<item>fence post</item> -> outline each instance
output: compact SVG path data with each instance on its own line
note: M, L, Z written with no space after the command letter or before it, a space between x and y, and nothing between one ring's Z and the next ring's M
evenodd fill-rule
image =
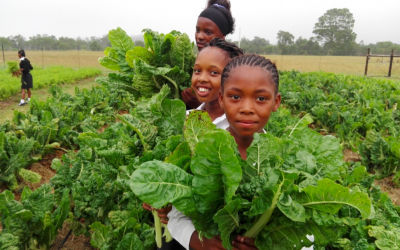
M393 60L394 53L394 49L392 49L390 59L390 63L389 68L388 77L391 77L391 73Z
M2 43L2 52L3 56L4 68L6 68L6 62L5 61L4 48Z
M78 60L79 70L80 68L80 59L79 50L79 46L78 49Z
M368 64L370 56L370 48L368 48L367 56L366 57L366 61L365 72L364 76L367 76L368 66Z
M42 46L42 67L44 70L44 50Z

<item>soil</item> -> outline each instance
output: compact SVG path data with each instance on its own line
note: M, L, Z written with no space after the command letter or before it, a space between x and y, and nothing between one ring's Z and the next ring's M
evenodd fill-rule
M391 177L387 177L380 180L375 180L375 184L380 186L382 191L383 192L387 192L392 201L395 205L400 206L400 188L395 188L393 183L392 180L393 176L389 176Z
M75 236L71 233L68 238L60 249L65 250L92 250L96 248L91 247L90 241L90 237L87 237L83 235L77 236ZM68 223L64 222L63 227L62 229L57 232L59 233L57 237L50 248L50 250L57 250L68 233L70 229Z
M351 162L356 162L361 161L361 159L360 155L356 152L351 151L350 149L346 149L344 152L344 161L346 162L353 161Z

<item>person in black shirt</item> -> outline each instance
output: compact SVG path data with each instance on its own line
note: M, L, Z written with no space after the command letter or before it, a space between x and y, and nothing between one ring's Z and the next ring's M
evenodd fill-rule
M19 105L20 106L24 105L30 101L31 95L31 90L33 87L33 78L29 71L33 69L33 68L30 63L30 61L26 58L25 57L25 52L24 50L20 50L19 52L18 50L18 56L20 59L20 71L22 72L21 81L21 87L22 97L20 102ZM28 100L29 101L25 102L25 90L27 90L28 94Z

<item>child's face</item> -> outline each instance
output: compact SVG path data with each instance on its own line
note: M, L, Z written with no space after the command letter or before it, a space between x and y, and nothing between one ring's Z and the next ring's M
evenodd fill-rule
M219 28L214 22L207 18L203 17L199 17L196 25L196 29L195 38L198 49L198 51L201 51L204 47L204 45L209 43L212 39L217 37L220 38L224 39L225 37Z
M206 102L217 101L221 87L221 76L224 68L229 61L230 58L226 55L224 51L218 48L214 47L207 47L199 53L197 57L195 62L194 69L192 77L192 89L194 90L197 97L200 102Z
M232 70L227 80L224 84L224 91L220 95L219 100L221 105L225 111L227 119L230 125L230 132L235 134L240 137L253 137L254 133L262 131L269 119L271 112L276 112L280 104L281 98L279 93L275 94L275 87L270 73L265 70L258 67L241 66Z

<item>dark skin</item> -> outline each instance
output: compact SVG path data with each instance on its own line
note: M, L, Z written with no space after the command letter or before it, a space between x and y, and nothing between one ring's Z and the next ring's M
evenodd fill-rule
M224 114L224 111L219 104L218 98L221 87L221 76L224 68L230 59L226 52L219 48L213 47L207 47L200 52L196 59L194 67L194 71L192 77L192 89L194 90L198 100L205 103L205 110L209 115L213 121Z
M204 47L204 45L209 43L212 39L217 37L225 40L225 37L219 28L214 22L207 18L199 17L196 25L196 29L195 38L199 53ZM193 108L197 108L201 103L196 97L195 90L191 88L187 88L181 92L182 99L189 107Z
M239 151L243 159L247 159L247 149L252 142L254 133L262 133L263 129L267 123L272 112L275 112L279 108L281 100L281 95L275 91L275 85L269 72L258 67L240 66L232 71L228 79L225 83L223 92L220 93L219 99L220 105L224 108L227 119L230 125L228 129L238 145Z
M281 99L281 95L276 92L274 83L270 73L264 69L257 67L242 66L233 70L224 85L224 89L221 92L219 98L220 105L224 108L226 116L230 125L228 129L238 145L239 151L243 159L247 159L247 149L253 140L254 133L261 132L267 123L272 112L276 112L280 105ZM238 235L231 244L239 249L254 250L258 249L254 243L254 239L246 238Z

